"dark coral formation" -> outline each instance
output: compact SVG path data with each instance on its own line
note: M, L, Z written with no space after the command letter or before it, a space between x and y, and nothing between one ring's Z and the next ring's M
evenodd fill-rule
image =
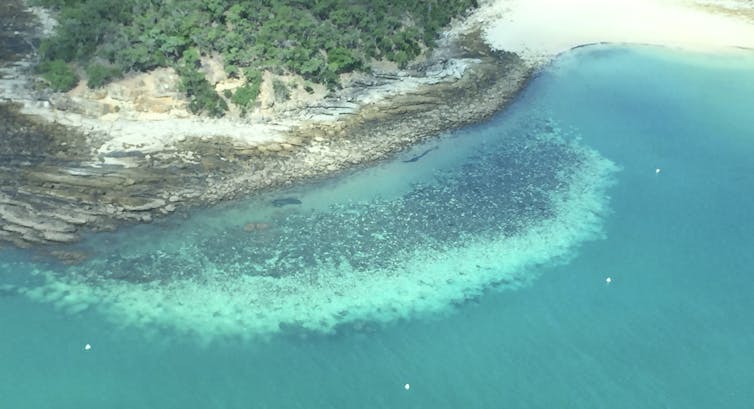
M185 278L201 279L207 272L207 265L217 265L227 275L261 275L275 277L312 271L324 265L345 263L355 269L390 268L398 256L410 254L414 250L462 247L468 239L490 239L517 235L533 224L554 216L553 194L561 193L569 188L568 178L579 169L584 153L577 145L554 134L550 126L544 124L529 135L511 134L498 139L477 152L460 167L439 172L431 183L420 184L398 199L338 204L327 210L300 210L295 207L281 209L259 229L242 228L187 238L182 250L136 255L111 254L101 267L81 270L105 272L96 276L135 282L162 281ZM190 251L191 257L181 257L181 251Z

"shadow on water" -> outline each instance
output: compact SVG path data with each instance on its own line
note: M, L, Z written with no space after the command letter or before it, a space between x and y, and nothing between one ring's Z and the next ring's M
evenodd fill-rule
M414 156L406 160L401 161L407 163L411 163L416 162L418 161L431 152L439 148L440 147L437 146L427 149L420 154Z

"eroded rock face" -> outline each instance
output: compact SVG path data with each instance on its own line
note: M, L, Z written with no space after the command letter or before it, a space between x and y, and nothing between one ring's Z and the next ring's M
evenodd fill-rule
M225 72L223 65L221 56L217 55L210 56L212 57L203 56L201 59L201 70L205 75L210 84L215 85L220 82L226 80L228 77Z
M119 110L115 104L92 99L77 97L72 97L66 94L53 94L49 99L51 106L55 109L62 111L70 112L91 117L99 117L109 113L117 112Z
M77 113L90 118L98 118L108 114L116 114L115 117L136 119L140 114L150 114L167 115L172 113L179 114L186 114L186 102L185 98L178 88L180 78L172 68L160 68L147 73L136 74L94 90L81 86L67 94L57 94L51 97L50 101L53 107L60 110Z

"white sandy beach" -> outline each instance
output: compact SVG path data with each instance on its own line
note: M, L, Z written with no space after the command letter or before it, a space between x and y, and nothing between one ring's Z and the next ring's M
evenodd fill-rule
M468 22L483 26L486 40L493 48L514 52L534 63L547 62L554 56L577 46L601 42L645 44L679 47L696 50L718 50L731 47L754 48L754 21L746 19L746 14L754 10L754 1L729 1L633 0L493 0L484 3Z

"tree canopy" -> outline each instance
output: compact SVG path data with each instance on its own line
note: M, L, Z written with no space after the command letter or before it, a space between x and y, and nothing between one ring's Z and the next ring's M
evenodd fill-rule
M367 68L370 59L386 59L404 66L421 53L422 49L434 46L439 30L450 22L451 18L477 5L474 0L179 0L37 0L40 4L60 10L59 23L56 35L44 41L40 48L41 62L59 61L82 66L96 77L95 85L101 85L127 71L144 71L158 67L171 66L177 69L188 86L201 87L193 94L206 96L206 87L190 72L197 68L188 63L187 53L217 53L222 55L228 74L237 76L249 69L259 72L267 70L280 74L288 72L298 74L311 81L336 88L339 74ZM250 83L235 100L247 104L250 96L256 94L254 79L247 79ZM212 111L216 114L218 106L215 101Z

